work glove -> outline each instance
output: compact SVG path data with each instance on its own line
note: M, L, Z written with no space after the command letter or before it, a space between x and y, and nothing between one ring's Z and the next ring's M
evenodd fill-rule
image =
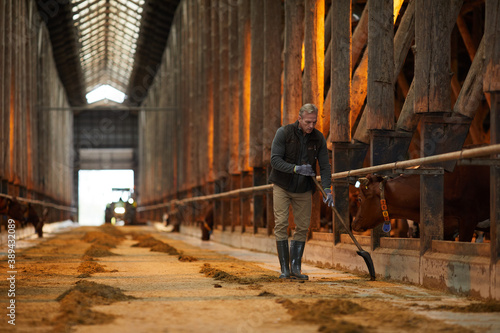
M325 189L325 194L326 192L327 196L323 198L323 202L329 206L330 207L334 207L334 204L332 194L330 189Z
M315 176L315 173L311 165L309 164L305 164L303 165L297 165L294 167L294 171L297 175L298 174L306 176Z

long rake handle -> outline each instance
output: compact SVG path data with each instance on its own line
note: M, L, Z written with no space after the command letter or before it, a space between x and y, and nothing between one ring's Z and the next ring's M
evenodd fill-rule
M349 235L357 247L359 251L364 251L359 243L353 234L348 225L345 221L341 216L338 211L335 207L331 207L334 212L341 222ZM315 176L310 177L312 178L315 184L321 192L324 198L328 197L327 196L327 195L323 188L316 178Z

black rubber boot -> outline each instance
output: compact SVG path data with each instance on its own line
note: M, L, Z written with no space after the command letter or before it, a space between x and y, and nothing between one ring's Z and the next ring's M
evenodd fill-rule
M305 242L296 241L292 240L290 244L290 265L291 269L290 276L293 279L308 280L308 276L301 273L301 262L305 246Z
M281 275L278 277L281 279L286 279L290 278L290 272L289 255L289 251L288 240L284 240L280 241L276 241L277 245L278 256L281 268Z

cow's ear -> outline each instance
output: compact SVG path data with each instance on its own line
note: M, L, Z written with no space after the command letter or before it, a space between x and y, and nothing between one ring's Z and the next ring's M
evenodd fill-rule
M364 187L368 186L369 182L370 184L370 179L366 177L361 177L363 178L359 178L358 180L360 184L360 186Z

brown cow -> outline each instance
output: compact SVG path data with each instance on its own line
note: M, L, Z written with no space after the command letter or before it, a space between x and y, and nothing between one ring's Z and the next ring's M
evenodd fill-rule
M13 199L2 197L0 197L0 215L6 215L11 218L18 221L23 222L25 221L25 215L27 211L27 208L14 198Z
M476 224L489 218L490 211L489 186L489 166L457 166L453 173L445 173L444 178L444 240L453 240L457 229L459 232L459 241L471 242ZM416 222L420 221L420 175L403 175L392 179L387 180L384 187L388 213L390 218L410 219ZM380 200L380 184L383 180L381 176L368 175L360 187L360 206L351 227L355 231L364 231L384 222Z
M31 223L35 229L36 233L37 233L39 238L43 238L43 227L47 214L47 209L44 209L41 219L39 215L33 206L33 205L28 203L27 216L25 220L25 223Z

